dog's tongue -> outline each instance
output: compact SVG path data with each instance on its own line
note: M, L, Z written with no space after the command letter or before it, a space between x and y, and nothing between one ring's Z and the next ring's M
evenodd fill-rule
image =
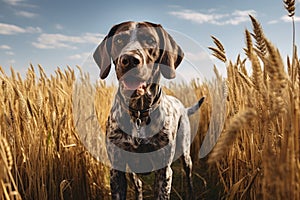
M132 79L130 80L123 81L124 85L126 90L142 90L146 87L146 83L145 81L141 81Z

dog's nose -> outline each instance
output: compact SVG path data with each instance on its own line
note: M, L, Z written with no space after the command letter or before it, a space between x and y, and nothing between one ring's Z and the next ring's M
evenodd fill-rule
M120 63L122 67L137 67L142 63L141 60L140 56L137 56L125 54L121 56L120 59L121 62Z

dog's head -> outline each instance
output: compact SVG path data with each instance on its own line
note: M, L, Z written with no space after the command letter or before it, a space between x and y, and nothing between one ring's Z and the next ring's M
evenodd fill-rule
M111 68L111 61L114 62L116 74L120 84L120 87L123 92L130 91L136 93L136 95L144 95L151 86L158 83L160 75L161 73L166 79L171 79L175 77L175 70L181 62L184 55L181 49L167 32L163 29L161 25L155 24L148 22L133 22L129 21L113 26L107 35L97 48L93 56L95 61L100 69L100 78L105 79L108 75Z

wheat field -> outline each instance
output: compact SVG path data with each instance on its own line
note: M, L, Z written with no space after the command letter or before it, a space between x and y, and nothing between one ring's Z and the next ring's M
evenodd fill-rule
M185 97L184 102L189 102L189 97L184 92L186 87L192 88L198 97L207 96L200 113L200 121L193 121L199 128L191 148L194 165L193 177L197 198L203 199L300 199L300 65L295 44L293 42L293 55L286 59L282 58L279 51L265 36L261 25L254 17L250 16L254 31L245 30L245 58L238 57L235 61L227 60L224 45L214 36L215 47L210 47L213 55L223 61L227 71L227 79L223 78L215 68L216 77L215 85L227 85L219 93L226 96L226 119L224 128L213 151L205 158L199 159L199 150L209 126L212 110L208 83L199 83L195 81L186 86L174 86L166 89L169 94ZM0 199L10 200L15 199L110 199L109 182L109 169L98 161L89 153L81 142L74 123L73 91L76 80L73 69L69 67L65 70L57 69L55 74L47 76L41 66L30 66L24 78L12 68L9 73L0 68L0 120ZM88 84L89 74L82 74L80 78L85 89L95 87L97 94L95 100L96 110L97 119L103 130L115 88L102 82L92 85ZM184 173L179 162L174 162L173 167L175 171L171 199L185 199ZM143 177L145 188L145 199L152 199L152 182L153 176ZM293 1L284 1L290 17L294 15ZM129 183L128 198L133 199L133 186ZM103 151L104 143L97 146L97 151Z

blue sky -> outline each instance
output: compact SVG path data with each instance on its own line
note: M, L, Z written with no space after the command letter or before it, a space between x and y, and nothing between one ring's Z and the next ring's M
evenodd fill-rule
M11 65L23 75L31 62L35 66L40 63L48 74L53 73L57 66L63 69L68 65L73 68L77 65L82 65L108 31L112 25L128 20L141 21L149 21L160 24L167 29L179 32L190 38L209 52L206 47L213 46L210 36L213 35L220 39L225 47L228 57L234 60L240 52L244 58L243 49L245 45L244 38L245 27L251 30L251 24L248 14L254 15L261 23L267 36L277 46L284 57L291 53L292 31L291 23L288 19L286 11L281 0L212 0L208 1L192 0L158 0L144 1L138 0L118 1L114 0L104 1L90 0L86 1L74 0L57 1L43 0L0 0L0 64L7 73ZM296 21L297 33L299 33L300 24L297 15L298 4L300 0L297 0ZM189 51L191 59L197 59L198 54Z

